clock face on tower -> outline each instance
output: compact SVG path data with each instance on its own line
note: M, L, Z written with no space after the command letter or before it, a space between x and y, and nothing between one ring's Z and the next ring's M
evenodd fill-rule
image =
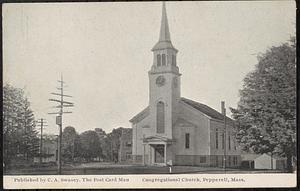
M163 76L158 76L156 79L156 83L158 87L159 85L159 87L164 85L166 80Z

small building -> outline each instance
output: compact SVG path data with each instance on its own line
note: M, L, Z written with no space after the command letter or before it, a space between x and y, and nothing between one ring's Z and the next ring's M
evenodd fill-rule
M254 169L254 160L261 155L257 154L242 154L241 157L241 168L246 169Z
M283 170L285 169L287 165L286 163L286 159L281 157L273 156L267 154L263 154L259 155L260 154L244 154L246 155L242 155L242 166L243 168L256 169L266 169Z
M119 158L118 156L119 162L129 162L131 161L132 149L132 129L122 129L122 133L120 137L120 141Z
M285 158L281 158L276 156L271 156L267 154L263 154L258 157L254 159L254 168L257 169L273 169L282 170L286 168L286 160Z

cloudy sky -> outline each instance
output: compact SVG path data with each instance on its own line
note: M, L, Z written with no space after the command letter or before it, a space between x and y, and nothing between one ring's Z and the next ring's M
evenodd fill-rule
M148 103L148 72L152 63L152 54L151 49L158 40L161 15L161 2L127 3L105 3L5 4L3 8L3 47L4 57L3 70L4 83L9 83L16 87L25 88L35 114L36 118L46 118L49 125L45 131L49 133L57 133L58 129L55 123L54 116L46 113L56 111L50 107L56 104L47 101L52 97L49 92L55 92L58 85L57 81L62 73L67 84L66 93L74 96L70 101L74 102L73 114L65 114L64 125L72 125L80 132L98 127L108 132L120 126L130 127L129 119L146 107ZM295 32L295 1L260 1L244 2L167 2L166 6L172 42L179 51L177 61L182 77L181 92L182 96L208 105L220 111L220 101L225 100L227 108L236 106L239 99L238 91L242 86L242 81L246 74L253 69L257 61L256 57L258 53L263 52L268 48L286 42Z

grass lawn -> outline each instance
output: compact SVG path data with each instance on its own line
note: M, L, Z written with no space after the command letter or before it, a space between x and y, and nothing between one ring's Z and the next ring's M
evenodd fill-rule
M124 165L107 163L87 163L74 166L73 165L63 166L62 170L62 174L67 175L97 175L128 174L170 174L169 167L151 166ZM207 174L213 174L236 173L279 173L282 171L274 170L252 170L230 169L226 169L226 173L223 168L208 167L186 166L172 166L172 174L200 173ZM11 169L3 174L10 175L53 175L57 174L57 166L53 166L49 167L41 167L21 169Z

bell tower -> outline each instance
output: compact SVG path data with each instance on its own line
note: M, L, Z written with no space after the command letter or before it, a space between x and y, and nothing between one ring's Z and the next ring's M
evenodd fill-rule
M178 50L173 46L171 41L168 22L166 10L165 2L163 2L162 9L162 14L160 31L159 40L152 49L153 55L153 63L151 68L149 72L149 93L150 91L149 101L151 120L151 126L155 135L166 136L164 137L172 138L172 127L173 121L176 117L177 105L180 99L180 78L179 67L178 69L176 58Z

